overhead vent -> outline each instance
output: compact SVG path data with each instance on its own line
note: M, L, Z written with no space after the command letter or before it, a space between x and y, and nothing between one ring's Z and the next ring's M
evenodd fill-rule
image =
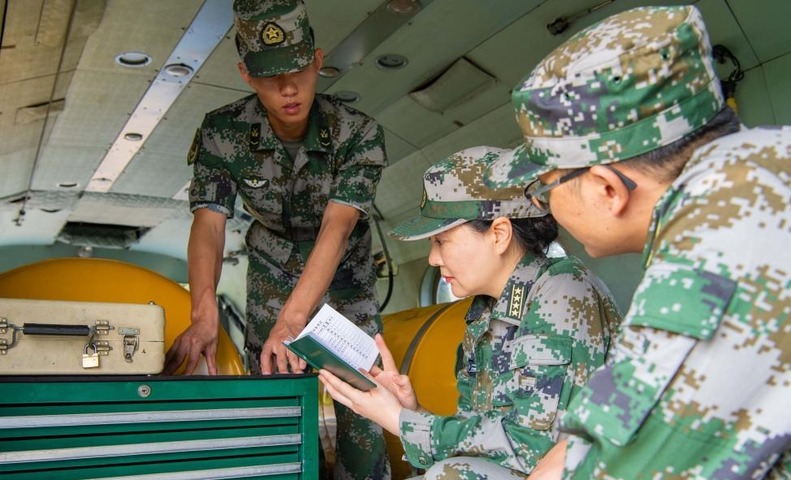
M484 71L463 57L454 63L446 70L439 75L408 95L420 105L433 112L442 113L452 108L460 105L472 99L477 95L490 88L497 82L497 78Z
M143 235L151 229L144 227L134 227L122 225L101 224L78 222L67 222L59 234L57 240L71 245L82 246L112 248L126 248L138 242Z

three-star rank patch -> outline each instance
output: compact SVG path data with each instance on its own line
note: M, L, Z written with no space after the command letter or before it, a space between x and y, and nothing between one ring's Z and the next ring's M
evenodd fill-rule
M271 22L264 24L261 34L261 40L265 46L275 46L280 44L285 41L285 34L282 28L278 24Z

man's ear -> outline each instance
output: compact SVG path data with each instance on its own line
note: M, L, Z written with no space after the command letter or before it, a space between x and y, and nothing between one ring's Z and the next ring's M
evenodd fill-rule
M622 180L613 170L616 167L610 166L597 165L590 168L589 174L593 176L596 181L597 191L601 196L601 200L606 204L609 210L613 215L618 216L622 215L627 206L631 196L631 192Z
M240 62L237 63L238 70L240 74L240 75L244 82L249 84L250 83L249 78L249 74L244 63L240 61Z
M323 65L324 53L322 49L320 48L316 48L314 52L314 61L317 70L321 69Z
M492 221L489 230L493 237L495 250L499 255L506 251L510 244L513 236L513 229L510 219L503 217L498 217Z

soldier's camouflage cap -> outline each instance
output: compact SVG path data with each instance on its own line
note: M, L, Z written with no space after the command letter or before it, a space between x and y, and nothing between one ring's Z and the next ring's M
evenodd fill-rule
M286 0L234 0L233 7L237 50L250 75L257 77L267 77L304 70L314 59L314 39L310 27L306 9L302 1Z
M512 92L512 101L518 122L526 142L515 150L513 162L501 161L493 165L489 180L493 186L527 185L540 175L559 168L579 168L625 160L669 144L704 125L722 109L723 101L719 81L714 70L709 39L700 12L693 6L635 8L612 16L576 34L549 54Z
M388 234L402 240L416 240L426 238L472 220L478 219L491 220L499 217L520 218L542 216L547 212L539 212L524 195L524 189L520 186L494 189L488 186L484 176L492 163L500 159L510 157L513 151L484 146L479 146L462 150L435 164L425 171L423 178L424 187L419 215L396 226Z

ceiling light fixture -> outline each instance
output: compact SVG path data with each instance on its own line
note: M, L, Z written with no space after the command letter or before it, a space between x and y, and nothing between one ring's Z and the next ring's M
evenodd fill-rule
M143 137L143 135L139 133L131 132L124 134L124 139L128 141L132 141L134 142L141 141Z
M340 100L346 103L351 103L359 101L361 97L357 92L349 91L339 91L332 94Z
M368 13L367 17L329 53L325 55L324 64L333 66L341 70L341 75L332 78L320 77L317 83L317 92L329 92L336 81L343 77L352 69L361 65L389 38L399 29L406 26L434 1L432 0L395 0L378 2L378 8ZM410 9L413 14L406 14Z
M129 139L124 132L132 132L140 135L142 140L149 137L188 83L194 72L198 71L212 52L225 37L233 24L232 11L232 0L205 0L202 7L141 99L95 171L85 190L91 192L108 192L126 167L142 147L144 142ZM132 56L132 63L143 61L138 57Z
M60 182L56 185L60 188L74 188L78 186L78 183L76 182Z
M164 67L164 72L171 76L175 78L179 78L191 75L193 71L192 67L184 64L178 63L180 64L169 64Z
M145 66L151 63L152 59L149 55L144 52L134 51L124 52L115 57L115 62L122 66L136 68Z
M324 67L319 70L319 74L321 77L328 78L333 78L338 76L341 72L337 67L329 66L325 66L327 67Z
M397 54L386 54L379 56L376 60L377 65L382 68L388 70L398 69L402 68L407 65L408 59L404 56Z
M387 2L387 10L394 14L399 15L412 15L418 11L421 7L419 0L391 0Z

